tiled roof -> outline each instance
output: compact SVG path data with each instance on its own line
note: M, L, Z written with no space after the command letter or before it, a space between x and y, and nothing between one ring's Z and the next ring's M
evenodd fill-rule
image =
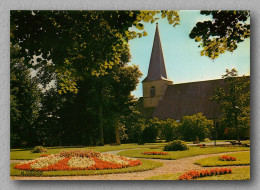
M173 119L179 120L186 115L192 115L201 112L208 118L217 118L221 116L220 107L219 105L209 99L213 96L213 94L215 89L217 85L224 87L227 85L223 79L218 79L214 80L195 82L170 85L169 85L166 90L165 94L162 100L160 100L154 112L153 116L157 117L160 119L175 118ZM249 81L251 79L248 77Z

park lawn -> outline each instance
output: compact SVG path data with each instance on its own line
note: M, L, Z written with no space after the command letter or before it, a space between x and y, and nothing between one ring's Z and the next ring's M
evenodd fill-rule
M241 168L236 168L232 169L232 173L230 174L220 175L212 176L202 177L194 180L250 180L250 167L243 167ZM167 174L155 176L150 177L145 180L178 180L178 178L184 173L176 173L174 174Z
M204 167L220 166L224 166L241 165L250 165L250 152L240 152L238 153L226 154L233 157L236 157L236 161L222 161L218 158L221 156L213 156L208 158L204 158L196 161L195 164L198 164Z
M25 149L27 150L21 149L11 149L10 154L10 159L13 160L28 160L40 157L41 154L55 154L59 153L64 150L90 150L102 152L113 151L117 150L130 149L140 148L151 147L159 147L165 145L165 143L147 143L144 145L140 145L132 143L133 144L124 144L116 146L107 145L103 146L91 147L45 147L47 148L47 152L43 153L32 153L31 150L33 149Z
M163 163L158 162L154 161L141 159L142 163L142 165L131 167L123 168L119 169L115 169L97 170L84 170L64 171L43 171L41 176L75 176L94 175L108 174L121 173L128 173L144 171L150 170L154 169L158 167L162 167L163 165ZM27 172L23 170L14 169L14 167L17 163L10 165L10 175L13 176L22 176L21 172Z
M175 173L173 174L166 174L155 176L150 177L145 179L146 180L178 180L179 176L183 175L181 174L183 173Z
M248 151L251 149L248 147L218 147L210 146L206 148L194 147L190 146L189 150L181 151L163 151L170 153L167 155L145 155L141 153L146 152L156 151L160 152L164 150L162 149L157 149L143 148L131 150L126 150L118 153L118 155L130 157L143 158L165 159L172 160L188 157L192 157L193 156L209 154L220 153L229 152L244 151Z

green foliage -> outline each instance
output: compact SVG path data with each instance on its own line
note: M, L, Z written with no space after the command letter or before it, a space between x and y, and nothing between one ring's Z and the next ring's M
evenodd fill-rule
M47 148L46 150L43 146L36 146L36 148L35 146L31 152L34 153L40 153L47 152Z
M159 130L160 136L161 138L166 140L167 142L170 141L174 140L179 138L178 128L179 126L178 122L176 120L169 118L166 120L161 120Z
M187 141L195 141L197 137L198 137L200 141L202 141L207 137L209 136L210 132L210 131L213 127L213 121L206 119L206 118L202 113L198 113L190 116L183 116L181 123L179 127L179 132L184 140Z
M147 143L151 142L155 142L158 132L158 129L156 127L152 126L147 126L142 132L142 142L146 142Z
M18 44L21 48L21 57L25 57L25 64L36 69L40 69L42 72L40 77L47 78L45 82L50 82L53 78L58 81L59 94L69 92L78 93L78 82L86 76L98 77L107 75L114 66L119 65L121 61L125 62L129 55L128 41L138 37L146 36L147 34L142 23L147 22L154 23L160 14L167 18L169 24L174 26L179 24L180 19L177 11L84 11L11 11L11 43ZM36 64L30 64L35 55L39 56ZM129 30L132 26L136 27L140 32Z
M201 56L206 56L213 60L219 57L219 55L227 51L232 52L237 49L237 45L245 40L245 39L250 37L250 26L247 22L250 16L250 11L236 11L230 10L228 11L201 11L201 15L211 16L210 20L202 22L198 22L189 34L190 38L195 39L196 42L200 42L199 47L202 47Z
M249 129L250 125L250 82L249 78L244 76L238 78L238 71L234 68L230 71L226 69L226 74L222 76L226 83L226 87L221 87L217 86L214 95L211 99L221 105L222 112L223 114L221 118L220 118L224 126L230 129L235 131L234 133L238 141L245 130L243 129Z
M35 137L39 131L37 124L37 120L39 116L40 106L40 90L37 85L37 81L32 77L29 69L24 63L24 58L16 58L20 51L19 47L15 45L11 44L11 48L10 50L11 54L10 65L10 111L11 147L24 146L31 146L39 140Z
M143 129L145 124L145 120L141 118L140 114L141 113L137 111L133 111L130 115L126 116L124 119L126 130L127 139L123 142L132 142L137 143L141 142L142 134L142 129Z
M166 151L181 151L188 150L189 148L184 141L178 140L174 140L174 141L169 143L166 145L165 146L163 150Z
M179 23L179 16L177 11L61 11L11 11L11 22L10 31L11 43L16 45L19 49L19 53L15 54L11 51L11 59L23 59L22 63L26 69L34 70L36 74L35 86L39 85L43 87L42 99L40 103L33 98L29 98L23 102L34 101L36 105L41 105L40 114L35 111L40 117L36 117L26 114L33 120L38 119L37 134L27 135L36 139L42 144L51 145L94 145L98 144L103 145L105 137L106 142L116 142L120 145L120 136L125 137L125 123L120 119L131 114L136 101L130 92L135 89L141 75L138 66L126 64L130 61L128 40L148 35L144 28L143 22L155 22L159 14L163 14L170 24L174 26ZM11 91L11 114L19 115L18 103L13 91ZM28 137L11 134L12 142L16 142L16 147ZM17 127L17 135L21 127L30 129L31 123L27 127L21 126ZM133 25L139 32L130 30ZM55 84L51 88L47 87L51 82ZM104 135L104 131L108 131L110 135ZM24 146L32 145L37 143L28 143ZM23 118L24 123L29 122Z
M156 139L158 135L158 129L160 122L158 119L159 118L152 118L154 119L149 119L145 125L145 127L142 132L142 142L146 142L144 143L151 142L155 142Z

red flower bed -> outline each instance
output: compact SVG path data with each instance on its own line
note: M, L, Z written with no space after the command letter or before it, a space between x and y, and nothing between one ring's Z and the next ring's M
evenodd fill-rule
M98 152L88 151L66 151L59 154L53 155L41 155L41 157L34 160L28 161L18 164L13 168L18 169L24 170L43 171L48 171L69 170L94 170L113 169L117 169L135 166L142 164L141 160L108 154L103 154Z
M224 155L218 158L222 161L236 161L236 157L228 156L229 155Z
M40 155L42 157L46 157L50 155L48 154L44 154Z
M199 146L201 148L207 148L207 145L205 144L200 144L196 145Z
M232 170L227 168L217 168L215 169L207 170L195 171L197 170L190 171L185 173L179 177L179 180L190 180L202 177L217 175L229 174L232 173Z
M166 152L144 152L141 154L148 155L168 155L168 153Z

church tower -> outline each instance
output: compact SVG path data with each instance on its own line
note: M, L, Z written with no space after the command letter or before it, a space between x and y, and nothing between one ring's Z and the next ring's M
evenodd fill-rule
M148 73L147 77L142 81L143 89L143 98L144 108L155 108L157 105L160 99L162 99L166 90L167 86L172 84L173 82L167 79L167 76L164 61L163 53L160 38L158 26L158 23L156 23L156 28L153 45L150 61Z

